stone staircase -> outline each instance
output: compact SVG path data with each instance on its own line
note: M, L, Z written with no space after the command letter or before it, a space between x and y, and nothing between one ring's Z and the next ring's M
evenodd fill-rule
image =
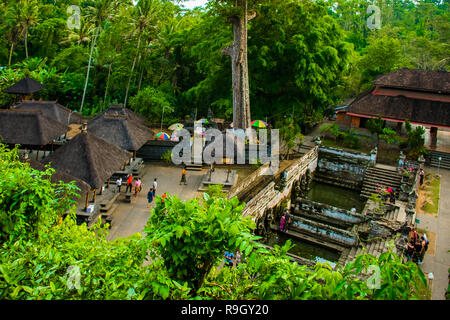
M427 164L431 166L432 167L438 167L445 169L450 170L450 153L447 153L439 151L433 150L429 150L430 154L427 157ZM438 160L439 157L441 157L441 161Z
M397 206L394 210L390 211L383 216L383 218L388 219L386 220L397 221L399 214L400 208L398 207Z
M394 168L390 169L386 167L370 167L366 170L361 191L361 197L366 199L370 197L379 188L379 184L390 187L394 189L398 192L401 182L401 176Z
M352 261L359 255L364 253L374 255L372 256L379 257L383 253L389 251L389 241L393 239L375 239L367 243L358 245L357 247L348 248L343 251L340 258L337 263L344 267L348 263ZM393 252L398 253L396 248L394 245Z

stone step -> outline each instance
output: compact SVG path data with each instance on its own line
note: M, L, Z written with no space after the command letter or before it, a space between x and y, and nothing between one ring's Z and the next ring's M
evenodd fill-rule
M400 185L401 183L401 179L399 178L389 178L389 179L381 177L365 177L364 180L364 185L371 185L378 186L376 185L381 184L388 185L386 184L393 185Z
M448 164L441 162L440 164L437 162L431 162L429 165L432 167L447 169L450 169L450 163Z
M201 171L202 169L202 165L200 164L188 164L190 165L186 165L186 170L191 171Z
M364 181L363 186L363 188L372 189L378 189L383 187L383 186L395 188L399 188L401 184L400 183L395 181L379 180L375 181L371 180L367 181Z
M400 174L396 171L385 170L381 170L373 171L375 170L368 169L365 174L365 175L374 176L379 175L377 176L388 177L400 177Z

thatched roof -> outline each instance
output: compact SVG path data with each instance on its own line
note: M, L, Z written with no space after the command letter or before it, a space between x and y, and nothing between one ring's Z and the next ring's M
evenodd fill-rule
M83 116L61 105L54 101L24 101L17 105L14 109L21 110L39 110L47 117L67 125L75 123L81 123Z
M99 116L106 114L113 115L117 114L120 115L126 116L128 119L133 120L139 122L143 124L148 120L144 117L127 108L123 107L122 105L112 104L109 108L104 111L99 115L93 118L92 120Z
M45 164L50 163L53 168L65 172L86 182L94 189L99 189L107 179L111 177L114 172L118 171L125 162L129 160L130 153L90 133L80 133L71 140L66 143L51 154L41 162Z
M18 144L30 146L41 146L49 144L55 139L65 134L69 129L69 127L44 116L40 111L35 111L0 110L0 139L9 144Z
M28 95L41 90L45 87L40 83L32 78L26 77L15 84L8 88L3 91L4 93L15 94L19 94Z
M114 115L104 114L89 121L87 126L88 132L93 134L125 150L136 151L140 149L154 134L152 130L140 123L132 120L124 115Z
M84 199L83 195L87 193L91 189L89 185L85 182L71 175L59 170L55 170L54 174L51 177L51 183L57 183L61 181L68 183L74 180L77 187L81 189L79 193L81 197L73 199L77 202L84 203ZM26 161L30 164L31 168L41 171L45 171L46 170L45 166L41 163L34 160L30 159Z
M374 95L371 91L367 91L356 98L345 111L348 115L359 115L373 117L380 115L387 120L392 120L403 121L407 119L412 122L416 123L449 127L450 125L450 103L439 101L435 101L409 98L402 96L396 96Z
M444 71L416 70L403 68L378 77L374 80L374 85L377 86L406 89L411 90L424 91L440 93L450 93L450 72Z

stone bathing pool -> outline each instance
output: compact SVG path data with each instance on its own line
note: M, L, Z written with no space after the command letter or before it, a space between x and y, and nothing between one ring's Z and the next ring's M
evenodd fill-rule
M311 184L311 189L307 194L306 198L313 201L322 203L330 205L336 207L345 209L350 210L355 206L357 212L362 212L364 207L365 203L361 201L359 192L354 191L323 183L313 181Z
M354 207L359 214L364 208L365 202L361 201L359 192L323 183L314 181L310 185L311 188L305 197L306 199L339 208L350 210ZM270 232L263 243L272 246L276 245L283 246L287 240L291 240L294 247L289 250L289 253L314 261L318 259L324 259L333 262L337 262L341 256L341 251L333 249L329 247L322 246L317 243L310 242L305 239L300 239L281 232Z

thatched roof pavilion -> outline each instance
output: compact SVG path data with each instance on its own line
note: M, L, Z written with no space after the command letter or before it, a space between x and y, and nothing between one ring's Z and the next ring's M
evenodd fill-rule
M14 107L14 109L19 110L27 110L29 111L34 110L38 110L42 112L45 116L66 125L77 123L81 124L83 117L78 113L76 113L68 108L63 106L59 104L55 101L24 101Z
M80 189L80 193L79 191L80 196L85 194L90 191L90 186L85 182L71 175L59 170L55 170L54 174L51 177L51 183L57 183L60 181L67 183L74 181L76 186ZM26 161L29 163L30 167L36 170L42 171L46 171L45 165L35 160L30 159ZM83 197L78 198L72 199L78 203L83 203Z
M114 115L106 113L89 121L88 124L88 132L93 134L123 149L131 151L137 151L154 135L153 131L139 122L130 119L124 115Z
M44 89L44 86L40 83L32 78L26 77L15 84L8 88L3 91L5 93L12 94L29 95Z
M92 189L100 189L105 182L118 170L124 166L130 157L130 153L90 133L82 132L66 143L51 154L42 161L43 165L50 163L52 168L62 171L88 183Z
M39 111L0 110L0 136L4 143L12 145L19 144L32 149L35 147L41 147L51 143L56 139L65 134L69 129L69 127L49 118L45 116Z
M142 124L145 124L147 120L146 118L142 116L127 108L123 107L123 105L113 104L111 106L104 111L99 115L98 115L91 120L93 120L98 117L102 115L108 114L109 115L119 115L126 116L128 120L129 119L138 122Z

